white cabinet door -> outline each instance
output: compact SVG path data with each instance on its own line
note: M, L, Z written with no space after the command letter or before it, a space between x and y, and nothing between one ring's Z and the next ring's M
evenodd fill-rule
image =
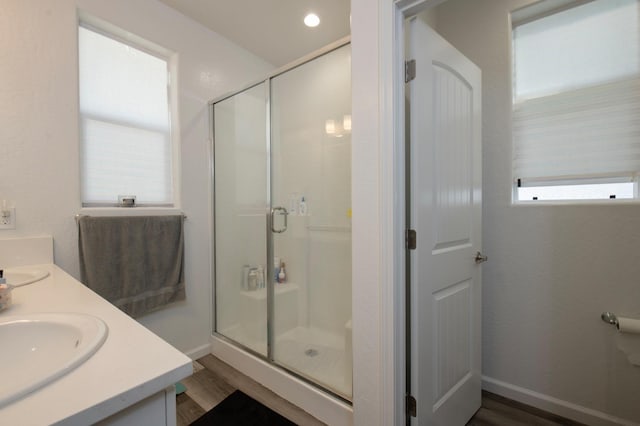
M96 426L176 426L177 419L176 408L176 400L175 385L146 398L141 401L97 423Z
M481 73L477 67L418 18L409 21L409 58L416 61L416 78L408 84L410 111L409 142L410 227L417 231L417 249L410 251L410 368L411 392L417 402L417 417L412 418L412 424L453 426L463 425L481 405L481 268L474 259L481 246Z

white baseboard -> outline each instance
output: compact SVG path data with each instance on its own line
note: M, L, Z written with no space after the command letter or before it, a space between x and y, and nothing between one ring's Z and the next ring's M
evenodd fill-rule
M519 402L563 417L572 420L592 426L638 426L638 423L623 419L595 410L569 402L501 381L483 375L482 380L482 389Z
M211 345L212 344L209 343L205 344L185 352L185 355L194 360L198 359L211 353Z

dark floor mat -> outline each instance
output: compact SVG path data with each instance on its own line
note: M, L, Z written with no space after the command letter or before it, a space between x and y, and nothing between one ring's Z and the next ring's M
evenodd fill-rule
M206 426L210 425L221 426L293 426L297 425L238 390L236 390L224 400L190 425L193 426Z

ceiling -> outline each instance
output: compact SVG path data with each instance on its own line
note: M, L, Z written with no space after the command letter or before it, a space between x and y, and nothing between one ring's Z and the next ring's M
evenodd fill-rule
M275 66L279 67L350 34L350 0L170 0L159 0L264 59ZM308 12L314 12L321 18L320 26L313 28L304 26L303 19Z

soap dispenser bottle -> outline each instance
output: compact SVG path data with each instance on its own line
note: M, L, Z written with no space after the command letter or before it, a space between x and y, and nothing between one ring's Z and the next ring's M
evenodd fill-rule
M285 264L286 263L282 262L279 272L278 277L278 281L279 283L283 283L286 281L286 277Z
M299 204L298 212L300 216L306 216L308 212L307 205L307 203L304 196L303 195Z
M3 271L4 270L0 269L0 311L4 310L10 307L12 303L12 297L11 292L14 287L6 283L6 280L3 275Z

